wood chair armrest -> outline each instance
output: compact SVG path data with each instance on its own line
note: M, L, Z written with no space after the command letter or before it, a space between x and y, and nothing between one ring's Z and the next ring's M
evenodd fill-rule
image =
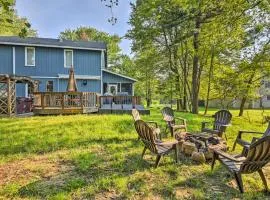
M228 127L232 125L231 124L227 124L215 123L217 124L224 127Z
M183 125L186 125L186 119L179 117L175 117L175 121L181 121Z
M157 129L158 127L158 126L157 122L153 121L146 121L146 123L153 124L154 124Z
M241 137L243 133L256 134L265 134L262 132L256 131L252 131L240 130L238 133L238 138L242 138Z
M211 123L213 123L208 121L207 123L207 121L203 121L202 123L201 121L201 130L203 133L203 129L206 128L206 125Z
M218 155L219 157L219 155L224 157L228 159L236 162L240 162L244 160L241 160L232 156L229 154L223 151L219 150L213 149L214 154Z
M173 141L167 141L163 142L159 140L155 142L155 145L162 146L166 147L167 145L167 147L170 146L178 144L178 141L177 140Z
M261 138L255 137L253 137L251 143L253 143L260 139Z
M205 124L206 124L213 123L208 121L204 121L200 123Z

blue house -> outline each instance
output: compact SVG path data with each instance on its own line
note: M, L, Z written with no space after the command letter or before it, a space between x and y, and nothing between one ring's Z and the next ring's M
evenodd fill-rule
M74 41L57 39L39 38L25 38L0 36L0 74L7 74L21 76L27 76L39 81L39 91L44 92L62 92L66 91L68 76L70 67L73 66L75 71L75 77L77 81L78 91L85 92L95 92L100 94L109 93L116 95L118 93L134 95L134 84L136 80L132 78L112 72L107 69L107 49L106 44L102 42L87 41ZM29 93L28 84L16 84L16 92L17 96L28 96Z

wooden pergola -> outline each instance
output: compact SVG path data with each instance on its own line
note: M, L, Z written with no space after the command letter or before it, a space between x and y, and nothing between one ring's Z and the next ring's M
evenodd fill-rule
M11 116L16 115L16 83L25 83L29 84L32 91L30 92L37 92L38 90L38 81L34 80L29 77L24 76L20 76L4 74L0 74L0 116Z

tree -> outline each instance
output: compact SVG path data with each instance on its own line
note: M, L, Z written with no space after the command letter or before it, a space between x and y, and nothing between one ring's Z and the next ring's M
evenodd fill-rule
M210 58L212 53L211 49L215 49L212 61L225 50L225 45L227 45L227 49L233 47L233 43L243 41L243 24L248 22L249 18L244 12L258 2L247 2L242 0L232 1L234 0L218 1L206 1L202 0L198 1L178 0L163 1L159 0L152 1L148 0L138 0L132 7L132 12L130 22L132 27L127 36L133 40L133 50L138 53L146 46L151 44L157 48L161 56L165 56L168 68L171 72L171 78L175 80L175 85L179 100L182 99L179 103L183 109L187 109L186 101L190 102L191 107L190 109L192 113L198 113L198 102L200 97L201 79L208 66L214 66L214 63L211 64Z
M104 2L106 7L110 9L111 16L108 20L108 22L112 24L113 25L115 25L117 23L117 19L114 15L113 8L116 6L118 6L119 2L118 0L101 0L101 2Z
M107 43L108 57L108 66L111 67L118 65L119 59L121 55L121 50L119 46L120 41L121 43L121 38L117 35L111 35L105 32L99 31L97 29L90 27L83 27L83 26L76 29L67 29L64 31L60 33L59 38L73 40L84 40L89 41L89 40L106 42Z
M14 8L15 4L15 0L0 0L0 35L13 35L22 37L29 36L36 36L36 31L32 29L30 24L26 18L22 18L17 15L15 10Z

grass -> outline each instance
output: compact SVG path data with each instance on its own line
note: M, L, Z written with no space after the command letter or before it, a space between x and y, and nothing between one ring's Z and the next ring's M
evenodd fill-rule
M0 199L108 199L112 198L119 199L235 199L266 199L270 197L262 191L263 187L258 174L244 175L243 180L246 193L242 195L238 191L233 177L218 163L212 173L208 164L198 164L181 155L180 164L174 164L173 155L162 158L161 165L157 169L153 168L155 158L148 152L144 160L140 159L143 147L136 134L131 116L127 115L71 115L69 116L58 116L19 118L10 119L6 118L0 119ZM262 124L261 110L247 110L244 117L237 117L237 111L232 109L233 117L232 126L227 130L228 144L231 147L239 129L245 129L263 131L267 126ZM175 115L187 118L189 131L196 131L200 130L201 121L206 120L210 121L212 118L180 112ZM161 107L151 108L151 116L141 116L146 120L153 120L158 122L161 127L165 127L160 112ZM270 175L270 168L266 167L265 172L269 183ZM216 110L211 110L208 115L213 114ZM242 150L238 147L237 151Z

